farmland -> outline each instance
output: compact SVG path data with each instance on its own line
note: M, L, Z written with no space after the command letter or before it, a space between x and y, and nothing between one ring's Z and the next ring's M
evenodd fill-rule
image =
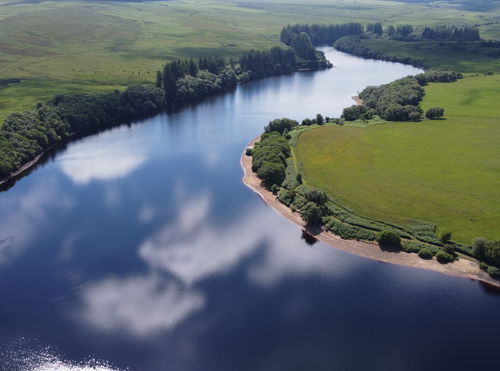
M426 87L426 95L422 103L424 110L431 107L440 106L445 108L445 119L415 123L384 123L372 125L365 128L349 126L329 126L308 130L301 134L294 152L298 163L303 172L305 183L325 190L329 195L354 209L357 214L370 218L384 220L404 225L417 221L427 221L437 224L439 232L451 231L455 241L469 244L474 237L482 236L493 239L500 238L499 220L500 200L498 196L500 164L500 132L497 127L500 120L497 103L500 96L498 75L468 77L457 82L432 84Z

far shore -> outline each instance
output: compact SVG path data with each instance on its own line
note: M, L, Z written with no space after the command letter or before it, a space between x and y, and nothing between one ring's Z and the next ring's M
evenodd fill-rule
M246 148L252 148L260 140L260 136L251 141L244 149L241 159L241 165L244 172L243 183L259 195L264 201L268 205L284 217L317 239L341 250L366 258L386 263L395 264L438 272L453 276L466 278L479 281L500 288L500 282L493 279L485 272L481 270L476 262L462 257L457 261L447 264L441 264L434 257L431 261L422 259L416 254L404 252L396 252L382 251L376 243L356 240L345 240L334 234L323 229L320 231L312 231L305 224L298 212L294 212L288 207L280 202L274 194L263 186L261 181L252 170L252 157L246 155Z

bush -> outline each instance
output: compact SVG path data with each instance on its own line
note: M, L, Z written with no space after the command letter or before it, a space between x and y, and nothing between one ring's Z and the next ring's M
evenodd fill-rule
M377 243L378 241L380 247L384 249L390 249L399 250L402 248L400 235L396 232L391 230L386 230L381 232L380 232L377 237Z
M332 218L327 222L326 228L330 231L344 239L368 240L372 241L376 239L376 234L372 231L335 220L336 219Z
M444 114L444 109L440 107L435 107L427 110L425 114L427 118L432 120L442 118Z
M271 190L274 195L276 195L278 192L280 188L277 184L273 184L271 187Z
M500 269L499 269L495 267L489 266L487 270L487 272L492 278L496 279L500 279Z
M283 188L279 191L278 196L279 201L287 206L289 206L293 203L295 195L296 194L292 191Z
M441 250L436 255L436 257L439 263L444 264L446 264L454 261L454 256Z
M253 149L251 148L247 148L246 151L246 155L248 156L252 156L253 154Z
M432 259L433 255L431 251L427 248L424 248L419 251L418 256L423 259L430 260L428 259Z
M413 112L410 112L408 117L409 121L417 122L420 121L420 114L417 112L415 111L411 111Z

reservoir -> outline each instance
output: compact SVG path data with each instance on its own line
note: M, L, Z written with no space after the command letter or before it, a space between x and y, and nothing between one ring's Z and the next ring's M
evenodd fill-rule
M289 117L300 121L318 114L339 118L343 108L353 104L352 97L369 85L381 84L422 71L409 65L356 58L326 47L322 49L335 68L317 72L303 72L260 80L238 86L235 90L203 99L141 121L124 125L70 143L0 196L0 370L120 370L143 371L170 370L397 370L496 369L499 363L500 295L475 281L368 260L304 238L300 229L280 216L242 183L241 154L248 142L262 132L264 126L274 118Z

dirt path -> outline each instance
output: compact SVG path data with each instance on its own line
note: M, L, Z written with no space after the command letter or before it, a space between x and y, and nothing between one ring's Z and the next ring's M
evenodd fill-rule
M244 150L241 160L241 164L244 171L243 183L246 185L260 196L267 204L284 217L312 235L319 240L329 244L334 247L356 255L382 262L424 269L438 272L454 276L477 280L500 288L500 282L492 279L488 274L480 270L477 263L464 258L449 264L440 264L435 258L431 260L426 260L419 258L417 254L402 252L392 252L382 251L376 243L367 242L352 240L345 240L334 234L323 230L319 233L315 233L307 228L299 213L295 212L280 202L277 197L263 187L260 180L252 170L252 160L251 156L247 156ZM256 142L260 140L260 136L250 142L247 147L252 148Z

